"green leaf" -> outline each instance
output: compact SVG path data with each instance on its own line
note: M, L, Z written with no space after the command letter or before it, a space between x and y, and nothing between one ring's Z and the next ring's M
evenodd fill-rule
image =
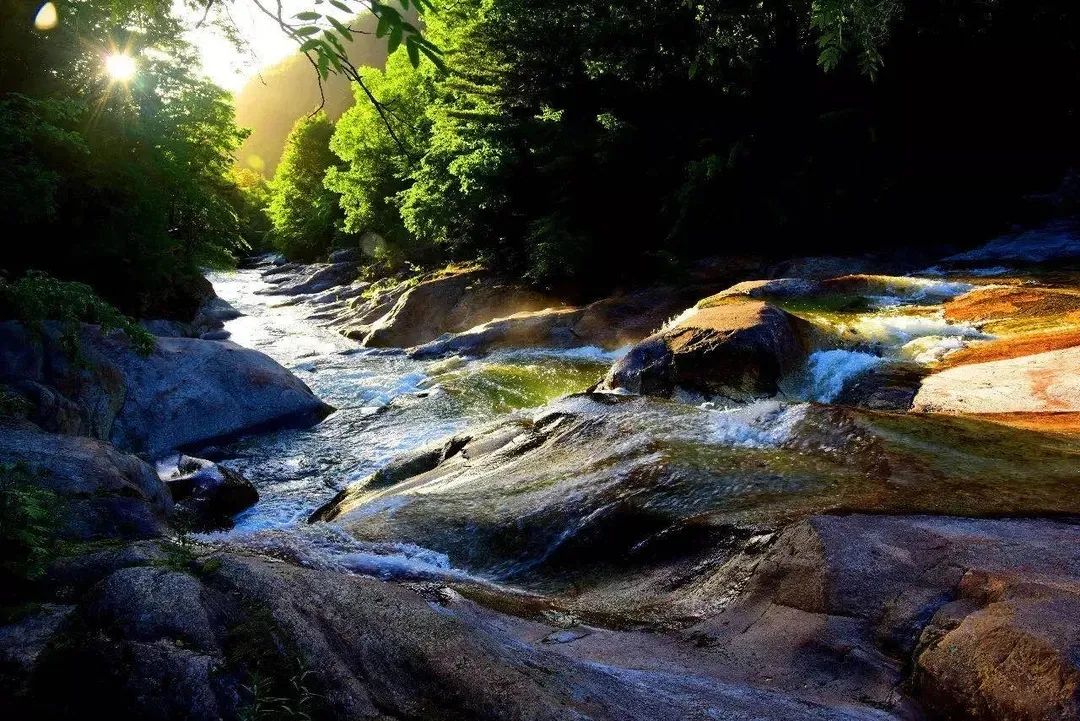
M402 5L403 9L408 10L409 6L409 0L399 0L401 5Z
M334 18L328 16L327 18L340 35L349 42L353 42L353 35L349 28Z
M321 31L320 27L314 26L306 26L302 27L295 31L296 35L303 37L309 36L317 33Z
M427 45L421 45L420 49L439 70L445 73L447 70L445 63L438 50Z
M339 52L344 55L347 54L344 47L334 34L330 31L326 31L323 37L325 41L332 45Z
M388 44L388 52L391 53L395 52L400 45L403 37L403 32L401 26L395 26L390 34Z
M309 52L318 48L322 46L322 41L316 38L312 38L304 42L300 47L300 52Z
M332 5L343 12L347 13L352 14L353 12L347 5L339 0L329 0Z
M296 14L294 17L300 20L307 21L313 21L317 20L321 17L320 13L310 11L306 11Z
M419 47L415 41L413 35L410 35L406 41L406 48L411 65L415 68L419 66L420 57L419 56Z
M394 25L389 14L380 15L376 30L376 38L383 38L391 29Z
M324 81L328 76L328 68L330 55L327 53L320 53L317 63L317 68L320 76Z

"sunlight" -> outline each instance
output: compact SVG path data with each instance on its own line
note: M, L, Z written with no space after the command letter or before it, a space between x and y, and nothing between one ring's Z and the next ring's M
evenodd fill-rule
M137 69L135 61L131 56L125 53L118 52L109 54L105 57L104 64L107 75L113 80L119 82L129 82L134 76Z
M46 31L53 29L58 25L58 14L56 6L51 2L46 2L41 6L36 15L34 21L34 27L39 30Z

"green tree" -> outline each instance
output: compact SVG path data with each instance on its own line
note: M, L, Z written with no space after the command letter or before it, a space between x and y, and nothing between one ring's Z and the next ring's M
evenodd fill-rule
M324 185L328 170L339 161L330 148L330 141L335 128L324 113L320 113L300 119L290 133L280 162L270 185L270 199L268 211L272 224L272 237L274 245L288 257L295 260L312 261L326 255L338 234L337 228L342 216L337 196Z
M331 148L341 161L340 165L331 167L326 177L326 187L340 196L340 205L344 212L344 226L347 231L365 238L364 247L372 262L387 267L396 267L407 261L424 263L437 257L437 248L418 242L404 225L400 211L401 193L411 185L411 173L415 161L428 147L431 123L426 113L431 101L435 71L429 66L414 70L401 52L388 59L385 71L369 68L362 72L368 86L390 111L400 144L391 137L377 108L360 97L338 122L331 143Z
M149 1L135 4L60 3L61 24L46 32L29 28L34 8L25 2L4 3L0 37L0 151L10 161L0 172L0 196L6 208L19 209L0 216L0 234L17 240L6 248L2 266L15 275L37 268L60 278L90 283L102 296L132 315L189 318L207 291L199 268L231 263L233 252L244 248L232 199L235 190L228 177L235 150L245 134L234 125L229 94L190 71L195 59L166 3ZM138 73L130 83L115 82L102 71L102 56L124 47L137 58Z

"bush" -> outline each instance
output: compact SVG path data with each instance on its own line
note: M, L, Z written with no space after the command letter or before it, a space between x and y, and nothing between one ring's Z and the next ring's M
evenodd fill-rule
M148 331L95 294L90 287L82 283L58 280L40 271L30 271L13 283L0 278L0 317L12 318L21 322L33 331L41 334L43 321L59 321L62 325L60 342L70 357L80 358L80 323L92 323L100 326L102 333L119 330L125 334L139 354L148 355L154 348L154 338Z
M30 583L42 577L59 549L59 541L57 536L59 495L36 484L32 473L24 465L0 465L0 580L0 592L7 603L18 598L18 593Z

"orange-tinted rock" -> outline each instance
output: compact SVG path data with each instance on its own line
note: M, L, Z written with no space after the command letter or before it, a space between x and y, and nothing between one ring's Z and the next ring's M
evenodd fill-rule
M807 322L765 302L730 298L717 300L710 297L685 313L672 326L653 335L639 343L608 372L605 387L652 395L670 396L677 387L706 394L741 399L776 395L779 380L806 360L810 327Z

